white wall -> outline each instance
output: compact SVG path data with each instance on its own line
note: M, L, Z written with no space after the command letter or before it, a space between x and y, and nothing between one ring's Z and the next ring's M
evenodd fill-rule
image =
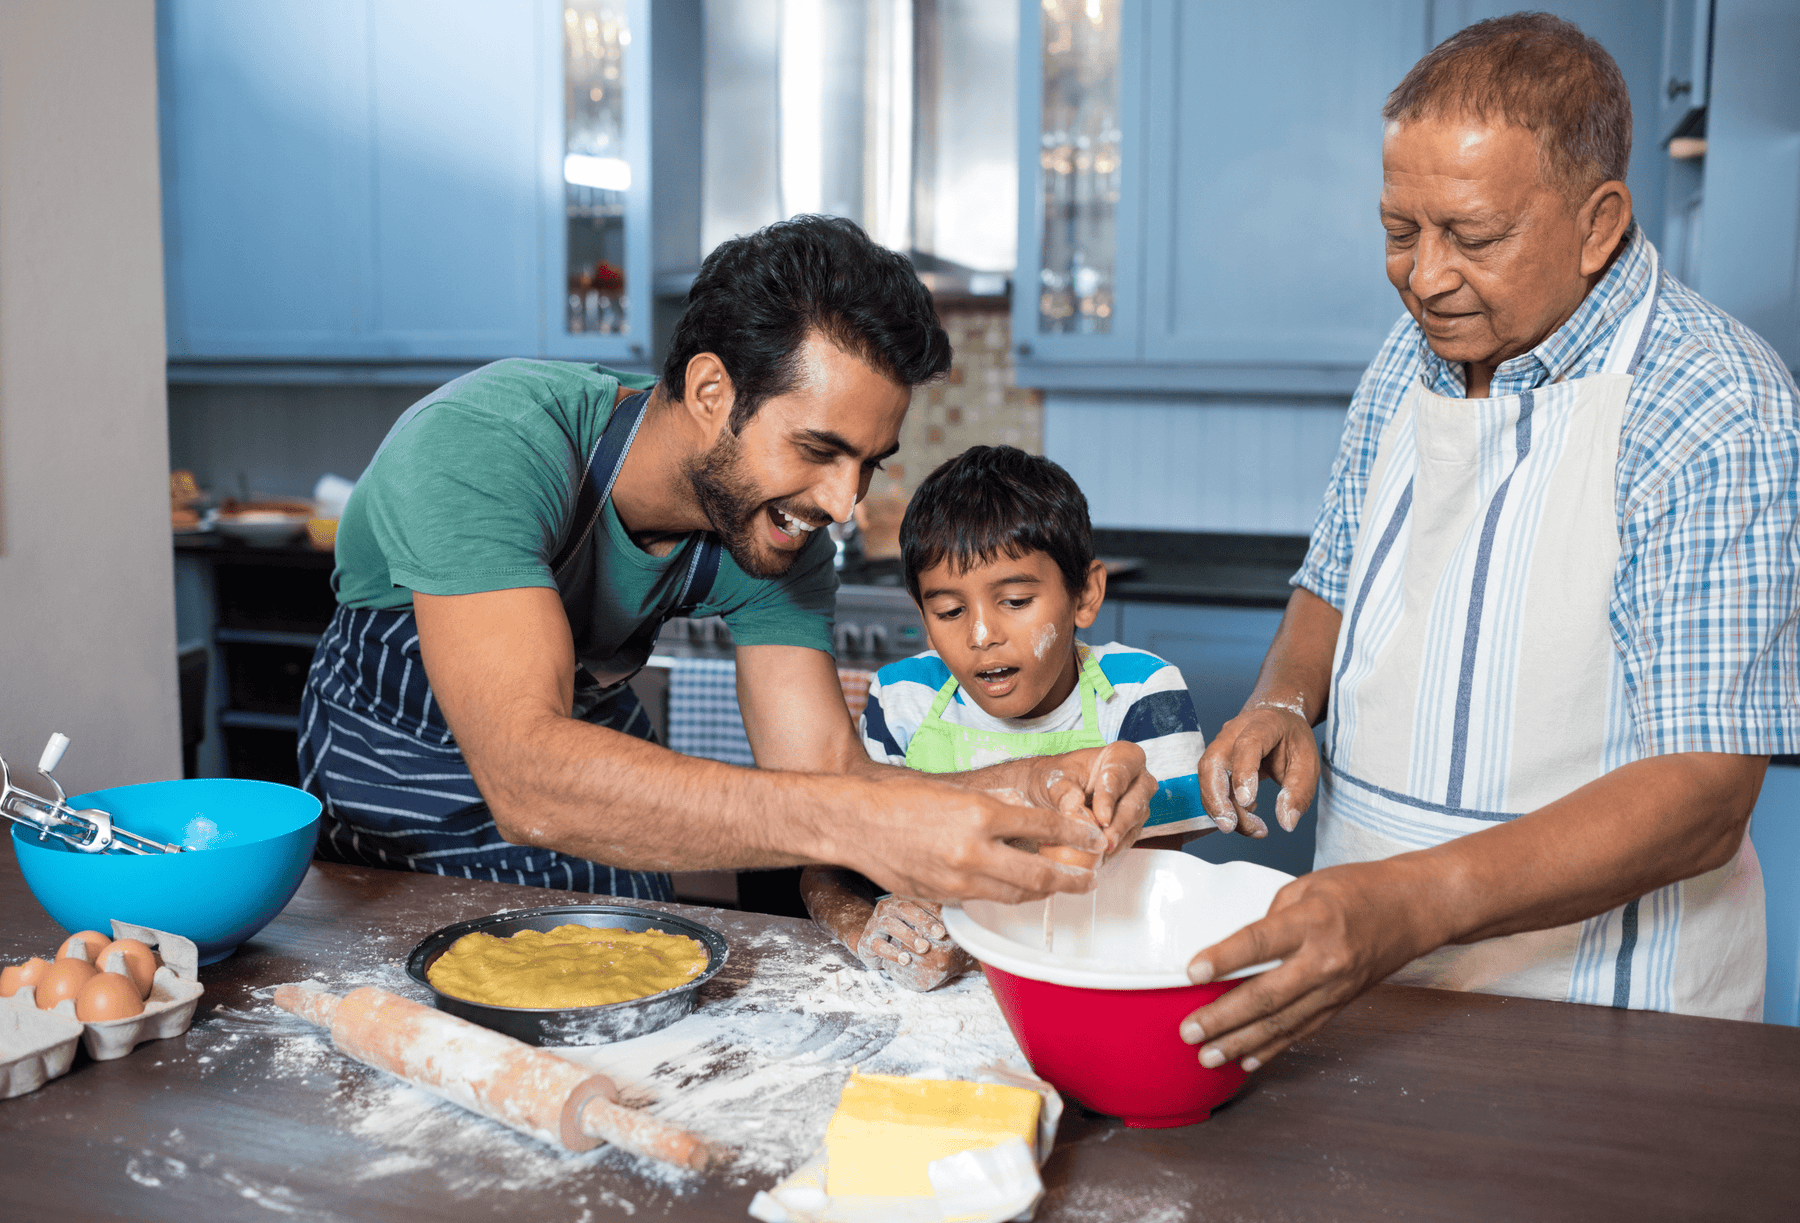
M1096 527L1305 535L1311 531L1343 428L1347 406L1345 401L1230 401L1168 397L1051 393L1045 395L1044 452L1072 474L1089 498L1091 518Z
M9 0L0 6L0 754L29 778L46 735L60 729L75 741L59 776L75 790L180 776L171 553L166 514L168 461L153 0Z

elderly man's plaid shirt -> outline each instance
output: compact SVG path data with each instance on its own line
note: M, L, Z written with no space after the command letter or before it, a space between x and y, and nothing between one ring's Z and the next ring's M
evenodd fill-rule
M1706 751L1762 755L1800 753L1800 393L1780 358L1762 339L1665 273L1647 344L1627 404L1615 479L1621 554L1611 604L1612 637L1625 665L1640 755ZM1433 355L1412 317L1402 316L1359 384L1305 563L1292 580L1342 610L1361 510L1380 436L1415 378L1442 396L1464 396L1464 367ZM1491 395L1506 396L1599 371L1614 331L1650 283L1652 246L1634 224L1626 249L1568 322L1531 352L1503 363L1493 378Z

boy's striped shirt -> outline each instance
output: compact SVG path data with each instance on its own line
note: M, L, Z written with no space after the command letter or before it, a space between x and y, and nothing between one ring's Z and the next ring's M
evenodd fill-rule
M1201 806L1196 769L1205 741L1180 669L1153 654L1116 643L1080 649L1091 651L1113 692L1095 705L1103 741L1125 740L1138 743L1145 752L1147 768L1159 783L1144 835L1160 835L1213 827ZM907 745L952 672L934 650L882 667L871 684L860 727L865 749L874 761L904 766ZM1036 719L1004 719L987 714L960 687L942 715L947 724L1000 733L1029 734L1076 730L1082 722L1079 687L1053 712Z

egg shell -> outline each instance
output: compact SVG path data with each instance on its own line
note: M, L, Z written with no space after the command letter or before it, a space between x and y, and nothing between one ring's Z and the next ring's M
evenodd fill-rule
M0 972L0 996L11 997L24 987L37 985L52 965L41 957L32 957L22 964L8 967Z
M74 999L86 983L97 974L97 970L83 959L60 959L49 967L36 987L36 1003L39 1009L49 1010L65 999Z
M109 936L90 930L75 932L60 946L56 954L57 961L67 958L83 958L90 964L96 964L99 953L112 941ZM85 955L73 950L76 943L85 947Z
M141 1014L144 1009L143 1001L132 979L122 974L104 972L93 975L81 988L75 1000L76 1017L84 1022L100 1022L128 1018Z
M123 938L110 943L99 955L95 962L102 971L127 975L137 989L140 999L149 997L155 972L159 961L151 947L136 939Z

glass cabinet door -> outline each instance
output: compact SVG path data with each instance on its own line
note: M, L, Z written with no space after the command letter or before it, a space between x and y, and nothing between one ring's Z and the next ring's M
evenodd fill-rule
M643 360L648 348L646 241L642 200L648 195L645 103L649 5L642 0L564 0L555 4L556 92L549 129L555 147L546 147L547 179L553 179L546 236L549 289L546 348L549 354L628 363Z
M625 335L631 332L625 270L626 199L633 180L624 131L625 53L632 40L622 0L591 0L564 9L563 39L564 146L563 171L567 237L565 251L567 296L563 324L567 334Z
M1142 0L1024 0L1021 27L1022 66L1020 104L1023 141L1020 273L1015 291L1014 332L1020 357L1128 358L1135 353L1140 149L1141 74L1130 69L1141 57Z

